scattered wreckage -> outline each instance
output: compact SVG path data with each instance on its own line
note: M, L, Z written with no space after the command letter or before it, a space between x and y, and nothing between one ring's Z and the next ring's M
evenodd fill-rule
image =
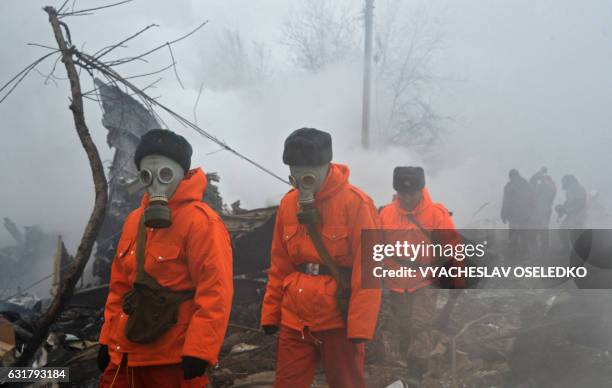
M612 311L612 305L605 293L570 290L532 291L498 291L468 290L459 300L448 329L431 337L436 339L424 379L421 383L411 380L393 335L392 315L387 300L383 301L377 337L367 347L366 375L369 387L480 387L503 386L603 386L612 379L612 339L608 334ZM243 284L239 275L236 283L237 291L228 333L221 352L219 365L209 372L214 387L271 387L274 377L275 338L264 334L257 326L260 301L242 290ZM97 337L102 321L105 286L80 291L55 323L45 343L37 352L33 366L70 366L72 387L94 387L97 383ZM11 353L27 340L32 331L38 312L5 302L0 308L0 350L4 363L10 361ZM325 387L325 377L319 372L314 386ZM437 308L443 307L446 293L441 293Z
M505 291L485 290L466 290L460 298L447 328L443 331L431 327L435 340L423 382L411 380L393 334L393 319L387 294L383 299L376 338L367 346L366 374L368 386L396 388L419 386L430 387L553 386L559 387L600 386L612 380L612 336L608 334L612 316L612 304L605 293L570 289ZM108 129L108 143L115 151L109 182L110 199L104 224L98 237L93 270L99 284L79 287L67 307L53 324L45 342L37 351L32 366L69 366L72 387L96 387L99 373L97 368L98 334L103 321L103 312L110 270L123 220L131 209L136 207L142 193L132 189L130 184L137 174L131 161L138 139L148 130L159 126L157 119L145 108L116 87L95 81L103 101L103 125ZM228 333L221 351L219 365L208 373L213 387L271 387L274 379L275 338L264 334L258 327L277 207L243 210L239 202L226 206L216 185L220 178L215 174L207 174L210 183L204 199L221 215L231 235L234 251L235 295ZM5 227L14 238L16 245L0 249L0 261L4 268L25 272L35 261L53 257L53 272L50 293L55 293L72 258L59 238L45 234L34 226L22 232L12 221L4 219ZM32 335L38 318L49 303L48 299L40 300L20 289L15 296L0 295L0 358L3 365L9 365ZM4 271L1 285L14 290L17 285L10 282L12 274ZM436 308L442 310L450 291L441 291ZM323 374L318 372L313 386L327 387Z
M69 366L72 386L84 387L97 386L97 377L99 373L96 362L98 344L97 339L103 320L103 309L109 286L103 285L84 287L75 291L68 308L64 310L52 326L46 341L36 354L32 367L51 366ZM231 326L235 333L250 333L264 337L257 328L260 304L265 288L265 270L268 266L267 257L271 244L276 207L245 211L241 209L237 214L222 213L232 239L235 253L235 300ZM31 338L38 317L50 300L39 300L29 294L23 293L0 303L0 359L3 365L9 365L19 354L19 350ZM54 293L56 281L61 281L63 269L70 259L60 239L55 253L53 280L50 293ZM226 345L234 343L228 354L236 355L250 352L255 353L262 351L259 345L244 345L252 340L244 335L235 335L232 339L240 339L240 343L228 338ZM262 339L268 342L267 348L271 348L272 338L266 337ZM273 369L273 356L269 361L269 369Z

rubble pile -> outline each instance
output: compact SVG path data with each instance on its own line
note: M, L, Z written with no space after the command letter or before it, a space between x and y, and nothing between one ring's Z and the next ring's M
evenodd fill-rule
M251 210L241 209L236 214L225 209L222 215L233 242L235 275L234 281L235 295L231 321L227 340L222 353L222 366L212 373L222 386L230 386L236 380L264 370L273 369L274 364L273 337L264 336L258 329L261 303L265 289L266 269L269 265L268 258L272 237L276 207ZM71 385L77 387L95 387L100 373L97 369L96 358L98 347L97 339L103 322L103 308L109 286L103 285L84 288L75 291L69 306L54 323L45 343L39 350L32 365L37 367L48 366L70 366ZM28 294L21 293L7 301L0 302L0 360L3 365L8 365L18 357L22 348L32 335L37 319L50 303L50 299L40 300ZM209 200L221 199L217 191L213 191L213 196L208 196ZM222 377L225 364L237 373L226 369L227 377ZM236 205L233 210L239 209Z
M98 346L97 340L103 317L103 308L99 307L95 308L87 307L69 306L60 316L52 326L45 342L37 352L32 363L32 367L39 367L66 366L70 367L70 374L71 386L78 387L96 387L99 374L96 361ZM39 313L19 310L17 305L10 306L5 303L0 310L0 344L2 340L2 332L11 332L15 338L8 352L0 352L0 360L2 365L9 365L20 355L20 351L32 335Z
M608 333L612 318L612 302L606 294L581 290L556 288L552 290L463 290L446 329L430 327L430 337L435 341L426 363L422 381L417 381L409 372L405 357L400 353L388 293L384 293L376 337L366 347L366 378L368 387L404 388L409 387L548 387L605 386L612 378L612 336ZM138 206L142 192L132 191L132 182L137 174L131 161L140 136L150 129L160 127L156 118L134 99L114 86L96 81L103 101L103 124L108 130L108 144L116 150L109 176L109 204L104 224L97 240L94 269L100 284L76 290L67 307L52 326L45 342L34 357L33 366L69 366L72 387L96 387L99 375L96 358L99 346L97 340L102 323L110 270L123 222L130 210ZM216 173L208 173L209 184L203 200L220 214L231 236L233 248L234 294L230 323L217 366L209 372L211 385L218 388L233 387L273 387L276 337L264 335L259 323L277 207L245 210L238 200L227 207L216 184L221 179ZM48 260L56 253L53 278L54 287L61 283L65 263L71 260L60 239L46 234L34 226L21 231L11 220L4 218L4 224L17 244L0 249L0 284L8 290L0 290L0 365L11 365L36 328L38 319L50 303L16 289L23 273L37 276L30 271L41 260ZM440 312L448 299L449 293L461 291L440 291L436 307ZM327 387L320 369L315 378L314 387Z
M399 352L388 295L384 296L375 339L367 345L366 376L369 387L430 387L553 386L557 387L600 386L612 379L612 337L608 333L612 317L612 301L602 292L558 288L551 290L467 290L460 296L446 330L430 327L435 342L422 381L417 381L409 373L405 359ZM234 298L229 328L220 356L219 365L208 373L215 387L271 387L274 379L275 349L275 336L267 336L258 328L261 305L265 289L276 207L248 210L235 203L230 209L223 205L221 214L231 235L234 251ZM67 366L71 368L71 385L77 387L95 387L99 373L96 362L98 334L103 320L103 307L108 290L105 284L76 291L68 307L53 324L46 341L35 356L33 366ZM31 336L37 319L50 303L23 292L9 300L0 302L0 359L5 366L11 363ZM437 303L438 310L442 309L451 291L440 291ZM326 387L325 378L319 369L314 386ZM207 200L223 202L217 190Z
M5 298L10 298L14 296L20 285L30 283L41 276L48 267L43 263L48 263L51 256L56 249L57 243L57 238L47 233L41 228L37 226L26 226L21 228L14 222L10 219L5 217L3 220L4 227L14 239L14 244L2 247L0 247L0 281L0 299Z
M393 320L386 295L383 300L377 336L367 347L366 374L369 387L406 386L442 387L541 386L569 387L574 386L601 386L602 382L612 378L612 337L605 334L612 318L612 305L604 293L558 289L545 291L467 290L459 299L448 328L442 332L432 327L437 340L422 381L418 383L410 376L405 362L399 352L392 328ZM271 387L274 377L275 337L265 335L259 328L259 315L265 284L265 272L237 274L235 278L235 297L230 324L217 367L209 373L215 387ZM34 366L69 366L74 387L94 386L99 373L96 368L97 338L102 322L105 287L98 287L77 292L68 308L54 324L45 344L36 355ZM6 347L18 350L31 334L37 317L45 306L44 302L33 307L4 302L0 307L0 347L5 365L12 358ZM438 309L444 305L449 291L441 291L438 300ZM319 370L315 386L325 387L325 378ZM262 254L260 260L266 262L266 256ZM244 238L250 232L241 232Z
M526 387L537 386L571 387L580 386L605 386L612 376L612 366L610 352L612 348L612 338L607 334L611 317L612 302L604 294L572 289L573 290L497 291L469 290L461 297L455 309L448 329L431 337L439 339L430 357L427 371L419 384L408 375L405 363L397 353L393 337L388 324L391 317L384 305L381 313L379 333L375 341L369 345L367 370L369 387L385 387L400 379L409 386L436 387L477 387L508 386ZM445 301L439 299L439 305Z
M388 298L384 298L376 339L367 345L366 376L368 387L415 386L436 388L440 387L545 386L565 387L584 386L600 386L612 377L611 343L591 340L601 337L610 318L601 306L604 301L612 310L612 303L602 300L603 296L591 298L585 303L585 292L576 290L498 291L468 290L459 300L448 328L442 332L432 328L438 341L435 345L422 381L418 382L408 373L407 365L400 354L392 328L393 317L390 312ZM275 339L266 335L252 324L256 320L242 310L254 304L241 308L239 304L234 307L231 324L221 353L219 365L211 374L216 387L244 386L257 387L271 387L274 375ZM320 370L314 386L327 386ZM438 307L444 306L446 292L441 292ZM575 314L586 309L590 312L583 314Z

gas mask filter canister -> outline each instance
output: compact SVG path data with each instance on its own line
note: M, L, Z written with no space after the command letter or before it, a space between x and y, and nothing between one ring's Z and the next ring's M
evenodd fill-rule
M171 224L171 213L168 207L168 203L183 178L185 174L181 165L177 162L165 156L159 155L147 155L140 161L139 179L149 195L149 203L144 213L146 226L154 228L168 228Z

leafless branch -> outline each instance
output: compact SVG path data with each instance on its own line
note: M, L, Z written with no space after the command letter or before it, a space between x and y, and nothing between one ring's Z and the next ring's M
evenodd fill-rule
M201 95L203 90L204 84L204 82L202 82L199 88L198 94L195 102L194 105L193 110L194 122L197 126L198 121L197 116L197 109Z
M49 80L53 82L56 87L58 86L57 82L56 81L52 76L51 78L51 73L47 75L44 74L37 69L35 67L33 70L38 74L45 79L44 84L45 85L47 85L49 81Z
M55 76L55 71L57 64L61 58L61 56L58 56L54 62L54 63L49 73L45 82L47 82L47 79L62 80L67 80L67 77L65 78Z
M70 31L67 25L63 22L58 22L59 25L64 28L64 29L68 43L69 42L71 46L72 45L72 41Z
M174 62L160 69L153 72L140 74L129 76L124 77L125 79L129 79L140 78L144 77L161 73L171 68L175 64Z
M56 48L49 46L37 43L33 43L31 42L26 44L26 45L31 46L35 46L44 48L49 49L54 51L58 51L57 48Z
M68 13L58 14L58 17L61 18L68 16L77 16L84 13L89 13L92 11L94 11L109 8L121 5L132 1L134 0L125 0L120 2L114 3L107 5L93 8L74 11L72 11Z
M62 18L66 16L75 16L73 17L87 16L94 15L94 13L92 12L86 12L88 13L83 13L65 14L60 18Z
M36 65L51 55L61 50L62 56L62 62L66 65L73 91L81 70L87 71L89 75L93 77L95 72L101 74L110 84L125 87L126 91L138 98L160 123L167 127L164 121L154 107L158 108L167 113L181 125L191 129L228 151L281 181L289 184L286 180L260 164L235 150L226 143L188 120L163 104L155 97L148 95L145 90L151 88L161 80L159 79L150 84L143 89L134 85L130 79L151 75L173 67L179 84L184 87L175 66L174 54L171 45L189 37L206 25L207 21L203 22L191 31L175 39L162 44L136 56L104 62L100 58L151 27L147 27L118 43L98 51L97 55L90 55L78 50L75 46L71 44L70 32L67 25L59 20L61 17L82 15L93 10L101 9L126 3L131 0L128 0L106 6L60 14L52 7L45 8L53 27L56 40L60 49L50 53L34 62L19 73L0 89L0 93L9 87L8 95ZM114 66L136 61L148 62L146 57L164 47L168 46L172 62L169 66L160 70L146 74L139 74L127 78L120 75L114 70ZM96 89L82 94L79 83L78 90L78 104L76 104L77 98L73 97L71 107L76 117L78 113L82 114L82 108L78 110L78 105L82 106L83 98L94 101L99 102ZM48 77L54 77L53 69ZM84 123L77 123L75 118L75 125L82 124L85 129ZM75 74L71 75L72 71L69 67L74 69Z
M150 29L150 28L159 27L159 25L155 24L151 24L138 31L134 34L123 40L114 45L112 45L107 48L101 53L100 54L96 53L94 55L98 60L115 49L119 47L124 47L123 45L129 41L133 39Z
M294 63L303 69L314 72L319 71L328 64L342 60L359 51L358 26L354 2L342 1L331 2L322 0L312 0L302 3L301 7L286 20L282 29L283 37L282 43L289 47L293 55Z
M59 50L55 50L39 58L23 69L3 85L0 88L0 93L1 93L8 88L8 90L0 100L1 104L15 89L31 71L35 68L42 62L49 57L59 52Z
M81 96L86 99L97 103L98 103L102 101L98 98L93 97L86 95Z
M148 51L134 57L127 58L109 63L109 66L115 66L131 62L135 60L142 59L142 58L151 54L163 48L167 45L170 45L178 42L192 35L206 25L209 21L204 21L198 26L186 34L172 41L167 42L156 47Z
M271 51L263 43L255 41L248 42L239 30L226 28L218 35L214 46L210 55L206 55L206 61L205 66L208 70L204 75L203 81L211 88L230 88L256 84L264 80L269 74L269 62Z
M158 83L163 79L160 77L151 83L143 87L141 90L144 91L151 88L155 88Z
M171 46L168 42L167 46L169 50L172 61L172 66L174 70L175 75L178 82L182 89L184 89L184 88L183 84L180 78L176 67L176 63Z
M58 13L59 14L67 4L69 1L70 0L65 0L63 4L59 7L57 11Z
M116 46L116 48L125 48L129 47L127 45L123 45L113 44L114 45L109 45L102 48L93 54L94 57L100 54L101 52L114 46ZM80 51L84 52L84 50L82 48Z
M441 46L441 35L433 25L426 9L422 6L417 9L407 21L402 15L399 0L391 0L379 9L379 13L376 43L376 108L376 116L380 127L380 131L385 143L401 144L405 146L429 146L439 139L445 121L449 118L437 113L431 102L425 100L425 94L435 86L436 78L433 73L431 65L436 51Z
M221 148L214 151L208 152L204 155L208 156L213 155L226 150L225 148Z
M141 99L142 102L154 112L152 107L156 106L170 115L180 124L194 130L204 137L217 144L228 151L279 180L288 184L289 182L257 162L240 153L213 135L202 129L182 116L148 95L129 81L120 75L106 63L98 61L93 57L87 54L79 52L75 52L75 56L87 67L98 71L107 77L125 86Z

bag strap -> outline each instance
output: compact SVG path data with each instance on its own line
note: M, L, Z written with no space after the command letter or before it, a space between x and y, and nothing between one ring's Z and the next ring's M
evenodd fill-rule
M430 241L430 242L435 243L439 243L439 240L436 238L434 242L434 237L431 231L425 228L416 218L413 213L407 213L406 215L411 222L420 229L421 232L425 234ZM442 258L436 258L438 262L443 263L450 265L450 260L440 259Z
M346 283L346 279L342 276L338 267L334 262L324 244L320 234L317 228L317 208L308 208L300 210L303 214L298 217L301 220L308 219L308 222L304 222L307 228L309 236L320 258L328 268L339 286L345 289L349 289L350 285Z
M145 222L144 213L140 219L138 228L136 244L136 265L137 263L136 283L141 283L145 282L145 272L144 268L145 256L146 243L147 239Z
M146 241L147 241L146 228L143 215L140 220L138 228L136 244L136 261L137 267L136 278L133 284L140 284L158 292L164 292L168 296L176 297L179 300L185 300L193 298L195 294L195 290L187 290L175 291L161 285L159 283L156 279L147 273L144 268L145 261Z
M407 213L407 218L424 234L432 243L432 235L431 231L425 228L412 213Z

